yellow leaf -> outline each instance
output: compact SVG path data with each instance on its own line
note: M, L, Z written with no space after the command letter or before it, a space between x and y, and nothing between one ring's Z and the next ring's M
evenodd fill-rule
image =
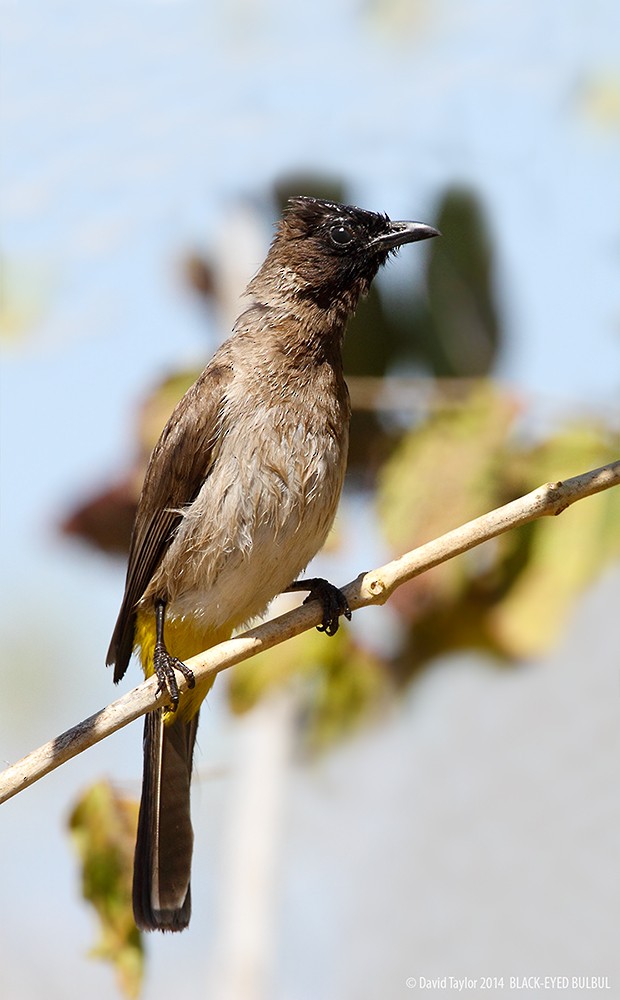
M495 638L515 656L526 657L543 653L556 638L578 596L611 561L620 557L620 491L616 488L586 499L568 509L557 518L544 518L531 526L532 537L527 563L506 596L489 614L489 627ZM606 464L617 459L617 452L603 430L585 423L564 430L530 454L527 461L531 488L549 480L568 477Z

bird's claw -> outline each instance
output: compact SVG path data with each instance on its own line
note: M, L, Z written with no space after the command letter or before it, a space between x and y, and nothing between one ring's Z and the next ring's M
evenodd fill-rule
M341 590L323 578L316 578L305 582L310 592L303 603L308 603L313 600L318 600L321 604L323 612L322 622L316 629L330 636L335 635L339 627L339 618L342 614L347 620L351 620L352 613L345 595Z
M155 647L153 661L154 671L158 679L157 695L166 691L170 698L170 710L174 712L178 706L180 696L175 671L179 671L185 679L189 688L193 688L195 684L194 674L188 666L182 661L170 654L163 642L158 642Z

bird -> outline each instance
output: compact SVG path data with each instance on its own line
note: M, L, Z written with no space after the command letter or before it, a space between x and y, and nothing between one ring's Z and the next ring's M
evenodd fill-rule
M288 200L264 262L246 289L246 305L230 335L176 406L150 458L136 512L130 546L124 595L107 656L116 683L125 675L132 654L137 652L146 677L155 674L170 703L145 715L142 788L134 862L132 911L139 930L182 931L190 922L193 833L190 811L190 780L200 707L213 681L197 683L184 660L230 637L233 631L262 615L272 599L282 591L308 590L307 600L321 600L323 632L334 635L341 615L351 616L344 594L322 578L300 579L300 575L324 543L334 520L345 475L350 414L349 394L343 374L342 349L346 324L380 268L404 244L441 235L433 227L420 222L392 221L387 215L304 195ZM176 671L186 677L187 689L180 696Z

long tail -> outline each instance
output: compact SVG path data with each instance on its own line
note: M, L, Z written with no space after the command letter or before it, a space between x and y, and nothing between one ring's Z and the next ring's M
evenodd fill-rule
M134 915L137 926L143 930L181 931L188 926L191 912L190 876L193 846L193 833L190 814L190 784L193 754L198 721L198 712L189 721L180 717L164 724L164 710L157 710L146 715L144 733L144 770L134 865L133 898Z

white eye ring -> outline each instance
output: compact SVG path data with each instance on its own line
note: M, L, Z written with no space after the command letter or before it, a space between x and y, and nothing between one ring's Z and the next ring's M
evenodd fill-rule
M334 244L340 247L344 247L353 242L354 238L353 232L342 222L331 227L329 231L329 236Z

